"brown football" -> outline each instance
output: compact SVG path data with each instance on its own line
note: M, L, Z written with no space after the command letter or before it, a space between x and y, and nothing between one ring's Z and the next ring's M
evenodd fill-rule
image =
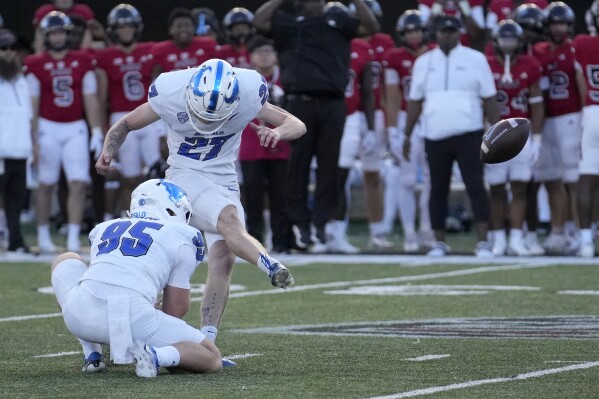
M480 159L484 162L490 164L505 162L515 157L524 147L528 139L530 130L530 123L528 119L524 118L512 118L499 121L494 125L484 134L481 146L480 155Z

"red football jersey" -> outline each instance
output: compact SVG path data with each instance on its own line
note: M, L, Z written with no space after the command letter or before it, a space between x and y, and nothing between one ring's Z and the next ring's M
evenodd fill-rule
M585 78L587 89L585 100L585 105L599 105L599 37L587 35L578 35L574 40L573 45L576 50L575 56L578 63L581 65Z
M494 78L497 89L497 100L499 104L500 111L502 119L511 118L528 118L529 114L528 103L530 91L530 87L541 79L543 69L538 60L533 57L526 55L520 55L517 60L515 65L511 66L510 71L512 82L503 82L502 79L504 75L504 66L495 55L487 58L489 64Z
M190 67L196 67L210 59L215 58L216 48L217 45L213 38L205 37L194 37L189 46L185 48L180 48L174 41L170 40L159 42L153 45L151 51L153 58L153 64L159 64L165 72L183 69Z
M412 70L413 65L417 57L411 52L405 48L402 47L389 50L385 55L383 63L384 68L389 68L396 71L400 80L400 87L402 94L401 110L405 111L409 94Z
M235 67L246 68L250 68L249 59L249 55L245 46L240 46L239 48L235 48L233 45L227 44L228 45L217 46L216 51L216 57L225 60L230 64Z
M148 88L151 82L151 58L150 49L154 43L147 42L145 43L137 43L133 51L128 54L116 46L113 46L97 51L97 66L105 71L108 79L108 96L111 113L118 112L128 112L143 104L146 100Z
M270 160L284 160L289 158L290 152L290 143L281 139L274 148L268 147L264 147L260 145L260 140L254 129L249 125L243 130L241 143L238 157L240 161L249 161L269 159ZM272 75L264 77L269 87L269 92L271 96L282 97L284 94L280 80L280 70L277 65ZM253 122L258 125L261 123L256 118Z
M567 40L553 50L549 42L543 42L535 44L533 48L533 55L540 61L543 68L543 75L549 78L550 85L548 98L546 104L546 116L551 117L558 116L581 111L581 100L576 82L575 65L575 51L570 40Z
M447 0L444 6L443 10L443 14L448 15L455 16L459 19L461 19L461 12L459 8L456 0ZM460 40L462 44L466 46L470 46L472 41L470 35L466 33L464 28L462 32ZM484 0L469 0L470 5L473 9L473 7L484 7ZM435 2L435 0L418 0L418 4L431 8Z
M510 18L512 11L515 9L513 0L491 0L487 9L487 15L492 14L497 15L497 22ZM527 4L534 4L542 9L546 8L548 4L547 0L528 0L524 2Z
M382 62L386 51L396 46L391 36L383 33L375 33L368 41L373 51L374 59L372 64L373 72L373 84L375 99L375 108L379 109L381 104L383 73Z
M46 119L57 122L71 122L84 118L83 87L82 83L85 74L90 71L94 72L95 66L95 61L87 52L77 51L69 51L63 59L56 60L46 53L25 57L24 74L33 74L40 81L40 106L39 115Z
M351 43L350 68L349 73L349 80L345 92L345 98L347 110L347 114L349 115L361 109L362 107L361 100L362 80L364 68L366 68L369 63L374 61L374 52L368 41L361 39L353 39Z
M63 12L69 16L74 15L78 16L82 18L87 22L94 19L94 13L90 7L84 4L73 4L71 8ZM63 11L56 8L54 4L46 4L41 6L35 11L33 23L34 26L37 26L44 16L48 14L53 11Z

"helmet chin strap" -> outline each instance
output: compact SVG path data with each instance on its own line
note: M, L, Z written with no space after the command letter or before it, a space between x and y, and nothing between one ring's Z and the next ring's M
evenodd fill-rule
M504 57L504 72L501 78L501 83L504 84L512 84L513 82L513 78L511 72L511 55L509 54L505 54Z

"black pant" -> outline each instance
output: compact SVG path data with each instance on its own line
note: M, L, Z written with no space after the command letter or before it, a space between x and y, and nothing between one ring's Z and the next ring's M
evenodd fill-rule
M12 251L25 246L21 231L20 216L22 209L23 211L26 195L26 160L22 159L4 159L4 164L5 170L3 175L0 175L0 195L3 197L9 235L9 243L8 250Z
M273 249L280 251L288 250L290 246L290 227L285 213L284 202L284 191L286 176L287 160L257 160L255 161L242 161L241 165L244 181L244 206L248 233L259 241L263 243L264 222L263 213L265 192L268 192L268 197L270 213L270 223L272 231L272 239Z
M489 221L489 201L484 182L483 172L485 168L479 158L479 155L483 132L476 131L436 141L425 139L425 149L430 170L431 188L429 204L432 230L445 230L445 222L448 212L448 200L452 171L453 161L457 161L472 207L474 221L479 222Z
M343 99L331 98L311 98L304 96L289 96L287 102L287 110L304 122L307 128L306 134L291 143L292 148L287 177L286 201L287 213L291 222L299 226L305 227L309 225L311 218L314 225L321 228L332 219L338 205L338 192L337 188L338 170L338 163L341 139L343 132L346 114L346 107ZM316 184L312 213L308 205L308 189L311 159L315 154L318 166L316 174Z

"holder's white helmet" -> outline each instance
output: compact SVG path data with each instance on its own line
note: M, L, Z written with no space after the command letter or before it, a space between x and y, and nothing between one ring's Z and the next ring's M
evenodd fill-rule
M145 182L136 187L132 194L129 217L147 218L165 221L167 220L184 223L189 223L192 215L192 210L190 202L185 191L174 183L165 179L153 179Z
M239 84L233 68L228 62L220 59L211 59L201 64L191 78L186 90L187 98L187 110L193 127L200 133L211 133L222 127L236 108L239 102Z

